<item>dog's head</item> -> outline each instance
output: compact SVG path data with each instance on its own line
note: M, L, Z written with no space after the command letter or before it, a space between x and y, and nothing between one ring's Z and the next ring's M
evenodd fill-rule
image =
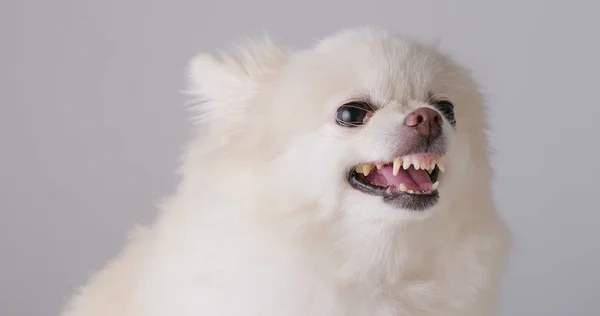
M205 133L192 149L202 153L186 163L202 165L215 173L209 181L222 183L233 194L240 190L262 191L276 201L305 210L308 204L323 212L319 216L350 216L354 220L386 220L420 218L445 205L449 206L460 196L487 184L488 177L484 114L482 101L468 72L432 47L414 42L388 31L375 28L362 28L345 31L327 38L308 50L289 52L282 51L268 41L244 46L236 57L225 56L221 61L203 53L191 63L191 91L199 101L196 106L198 122Z

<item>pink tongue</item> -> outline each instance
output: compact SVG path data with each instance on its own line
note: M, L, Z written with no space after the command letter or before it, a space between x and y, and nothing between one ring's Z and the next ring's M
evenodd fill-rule
M402 167L396 176L393 175L393 168L390 166L385 166L378 170L372 170L367 179L374 184L380 186L390 186L397 187L401 184L404 184L409 190L418 191L426 191L430 190L433 184L426 170L417 170L412 165L405 171Z

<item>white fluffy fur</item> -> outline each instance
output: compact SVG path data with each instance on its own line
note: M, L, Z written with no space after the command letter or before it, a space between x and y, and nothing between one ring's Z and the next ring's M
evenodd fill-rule
M207 54L198 55L190 64L190 92L196 100L194 110L197 132L187 148L181 169L182 182L176 193L165 202L155 225L137 230L122 253L89 281L64 309L63 316L90 316L311 315L315 316L360 315L371 316L404 315L474 316L495 314L498 286L510 248L509 232L495 211L490 186L492 171L489 165L484 104L468 72L432 47L422 45L380 28L356 28L332 35L308 50L285 52L267 40L245 44L236 54L217 58ZM423 213L400 210L383 203L381 199L352 189L345 179L347 168L372 159L393 159L392 152L398 145L398 126L409 111L424 105L429 90L448 98L455 104L457 126L443 125L451 145L444 159L447 171L441 180L439 204ZM361 129L342 128L334 123L336 109L348 99L365 96L384 107Z

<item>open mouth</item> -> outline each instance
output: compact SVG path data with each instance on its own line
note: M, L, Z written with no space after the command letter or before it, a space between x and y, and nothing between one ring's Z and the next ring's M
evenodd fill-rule
M356 189L368 194L382 196L384 201L402 208L416 210L421 210L435 205L439 197L437 189L439 185L438 176L446 170L437 156L429 154L414 154L396 158L392 162L376 163L366 163L358 165L350 171L348 182Z

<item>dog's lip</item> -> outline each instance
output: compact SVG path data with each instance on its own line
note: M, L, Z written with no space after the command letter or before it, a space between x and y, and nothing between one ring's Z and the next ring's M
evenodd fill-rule
M353 170L351 170L348 175L348 182L355 190L369 195L381 197L384 203L398 209L414 211L424 211L435 205L439 199L439 193L437 189L428 193L417 194L413 194L406 192L389 191L387 188L370 186L362 182L357 179L357 173Z
M404 195L426 196L431 195L435 195L438 191L437 186L436 188L426 192L421 192L417 193L413 192L402 192L395 190L391 190L390 186L386 187L381 187L368 184L363 181L359 180L359 175L353 168L348 174L347 179L349 183L353 188L365 193L385 197L394 197Z

